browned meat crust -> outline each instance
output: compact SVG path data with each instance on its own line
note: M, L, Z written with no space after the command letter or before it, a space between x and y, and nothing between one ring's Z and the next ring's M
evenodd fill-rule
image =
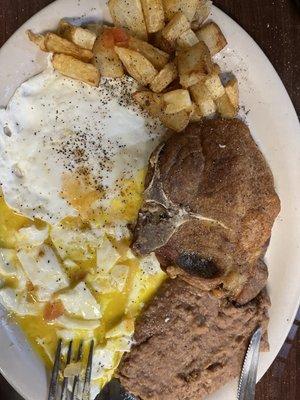
M252 138L248 128L244 123L236 119L230 120L218 119L204 121L198 124L190 125L184 132L172 135L162 148L151 159L147 180L144 201L135 231L135 241L132 248L138 253L143 254L155 251L161 262L171 276L179 275L191 284L203 289L209 289L222 284L230 296L242 304L252 299L266 285L267 271L261 260L271 233L273 223L280 209L280 202L274 188L273 176L262 154Z
M119 371L119 378L121 382L128 391L144 400L199 400L223 385L229 380L239 374L243 357L251 334L259 324L266 331L268 317L267 312L269 301L265 291L247 305L238 307L227 301L213 296L208 291L201 291L178 278L166 282L152 302L143 314L137 325L135 338L136 344L124 360ZM266 346L266 336L262 345Z

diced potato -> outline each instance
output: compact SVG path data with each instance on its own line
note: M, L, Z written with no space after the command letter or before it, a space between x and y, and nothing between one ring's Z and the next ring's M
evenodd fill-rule
M227 93L224 94L224 95L216 99L215 102L217 107L217 111L219 112L222 117L227 118L233 118L235 117L237 113L237 109L231 102L229 97Z
M218 25L214 22L209 22L203 26L197 31L196 32L197 37L205 43L209 49L212 56L216 54L220 51L227 45L227 41L221 30Z
M128 44L129 48L136 51L140 53L144 56L153 64L155 68L160 69L162 69L168 62L169 58L169 54L153 46L147 42L141 40L133 37L130 37Z
M168 21L172 19L175 14L180 11L183 13L190 22L192 21L195 15L197 8L199 0L163 0L163 4L165 13L165 16Z
M162 97L163 101L165 105L164 110L166 114L172 114L177 113L183 110L186 110L191 111L192 109L192 104L190 96L189 91L185 89L180 89L172 91L163 94Z
M235 77L231 79L230 79L225 86L225 90L231 102L236 109L238 108L239 104L239 95L238 82L236 78Z
M41 50L46 52L47 51L45 45L45 39L44 35L38 34L33 33L31 30L27 30L27 32L26 32L30 40L31 41L38 46Z
M52 60L53 67L62 74L67 76L81 81L93 86L98 86L100 79L100 74L97 68L90 64L85 63L71 56L63 54L54 54Z
M188 124L189 124L191 111L183 110L179 112L174 114L169 114L163 113L160 115L160 119L163 124L168 128L173 130L179 132L185 129Z
M97 36L95 33L81 27L75 26L69 23L65 20L61 20L59 24L58 33L61 36L66 39L83 48L90 50L92 50Z
M156 32L160 30L164 27L165 23L164 22L164 11L163 7L162 0L141 0L142 7L144 15L146 25L148 33L152 33Z
M140 0L109 0L108 5L111 16L116 27L117 26L127 28L132 34L142 39L147 40L147 31Z
M175 46L176 42L173 42L171 43L162 36L162 31L160 31L155 33L154 33L151 38L151 41L153 45L160 49L169 54L172 54L175 50Z
M154 93L150 91L141 91L133 94L133 99L145 110L153 117L159 117L161 114L163 109L163 105L161 99L161 95Z
M213 67L212 73L215 74L219 75L221 73L221 69L219 65L216 63L215 64L214 62Z
M213 100L214 100L222 96L225 92L225 90L219 77L220 76L216 74L212 74L212 75L205 79L205 85L209 91Z
M193 107L192 112L190 116L190 122L199 122L203 117L203 115L199 107L194 103L193 102Z
M178 37L183 33L190 28L190 24L188 20L185 15L181 12L177 12L172 18L169 22L162 30L162 35L167 41L172 42L170 43L175 42Z
M122 62L117 54L114 49L114 41L112 41L113 48L106 45L106 32L110 33L108 28L104 28L97 38L94 45L93 50L94 56L93 63L99 70L101 75L105 77L109 77L114 78L120 77L124 75L124 71Z
M84 49L80 47L66 39L62 38L54 33L47 33L45 36L45 47L49 53L50 52L69 55L86 62L89 62L93 58L93 54L91 50Z
M115 46L115 50L122 62L129 74L141 84L145 86L149 84L154 79L157 74L157 71L153 65L148 59L138 52L130 49Z
M212 72L213 66L211 59L210 53L207 47L204 42L200 42L195 45L187 49L183 49L178 52L177 60L178 70L180 78L180 82L182 86L186 88L195 84L201 80L207 77Z
M97 36L98 34L102 29L103 27L104 26L100 23L91 23L86 25L85 24L85 29L86 29L96 34Z
M200 82L190 87L190 91L192 98L198 107L204 118L205 117L210 116L214 114L216 111L216 106L214 101L213 100L209 91L205 85L203 81Z
M211 11L212 5L212 1L210 0L199 0L198 3L195 15L191 24L192 29L194 30L199 28L208 17Z
M191 47L199 42L199 40L194 32L190 29L188 29L188 30L181 34L181 36L177 38L177 47L180 48L186 48Z
M157 94L149 91L145 91L141 92L138 92L133 95L133 97L138 104L153 117L158 117L165 126L171 129L176 131L180 131L184 129L188 124L191 111L184 110L174 114L166 114L163 109L163 103L161 94Z
M174 62L173 62L166 64L164 68L159 72L150 84L150 87L152 91L158 93L162 91L168 86L172 83L173 80L177 78L178 74L177 68Z

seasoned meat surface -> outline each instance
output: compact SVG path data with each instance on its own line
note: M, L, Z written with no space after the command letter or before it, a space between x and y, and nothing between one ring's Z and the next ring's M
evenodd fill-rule
M252 138L247 126L239 120L213 119L190 125L185 131L171 136L164 145L158 148L150 160L143 205L141 209L135 231L133 249L141 255L155 251L161 263L172 277L178 276L201 289L209 289L222 285L227 291L229 296L243 304L252 299L266 285L267 271L262 260L270 236L273 223L280 209L280 202L274 188L273 176L262 154ZM254 290L244 290L250 285Z
M179 278L168 280L145 311L137 324L135 337L136 343L132 350L124 359L119 370L118 376L126 390L144 400L200 400L239 374L243 357L251 335L257 326L261 324L265 333L268 319L267 311L269 304L269 300L265 290L245 306L237 306L221 297L190 285ZM263 347L267 347L266 336L264 336Z

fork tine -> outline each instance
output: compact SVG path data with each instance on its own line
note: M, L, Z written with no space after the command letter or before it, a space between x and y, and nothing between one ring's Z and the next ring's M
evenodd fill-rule
M94 340L91 340L88 358L85 375L85 377L82 395L82 400L89 400L90 390L90 385L92 368L93 354L94 344Z
M55 400L58 386L58 378L61 361L61 352L62 342L61 338L58 342L57 350L56 351L55 360L51 376L49 391L48 400Z
M73 384L72 391L71 395L70 400L74 400L75 396L75 394L77 391L79 380L79 375L76 375L74 378ZM78 362L80 361L82 357L83 341L81 341L79 345L78 351L77 353L77 357L76 361Z
M68 377L64 377L62 385L61 395L60 400L63 400L66 392L67 392L68 382ZM72 339L69 344L67 355L66 366L70 363L71 359L72 351L72 346L73 344Z

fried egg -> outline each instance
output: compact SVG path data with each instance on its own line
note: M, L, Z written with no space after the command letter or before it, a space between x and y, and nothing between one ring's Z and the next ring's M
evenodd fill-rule
M86 350L91 339L95 342L91 387L92 399L112 376L124 353L130 351L135 320L144 306L166 277L154 254L141 258L134 255L130 248L132 236L126 224L135 221L142 200L143 182L149 156L162 138L165 132L160 122L143 114L133 102L131 94L139 88L134 80L127 76L120 79L103 78L98 89L62 76L49 66L45 71L22 84L17 90L6 109L0 111L0 304L13 315L35 348L49 366L53 365L57 340L61 337L64 342L62 353L66 354L68 341L72 340L75 349L83 339ZM71 364L66 372L70 377L80 366Z
M125 76L119 79L103 78L98 88L91 87L83 83L63 76L56 72L49 66L45 71L22 84L17 90L5 109L0 110L0 181L6 201L11 208L30 218L38 218L51 224L57 223L68 216L80 216L90 220L101 211L105 214L111 207L116 208L116 200L128 186L146 166L149 156L164 133L164 129L158 121L146 116L134 103L131 96L138 88L137 84L131 77Z

